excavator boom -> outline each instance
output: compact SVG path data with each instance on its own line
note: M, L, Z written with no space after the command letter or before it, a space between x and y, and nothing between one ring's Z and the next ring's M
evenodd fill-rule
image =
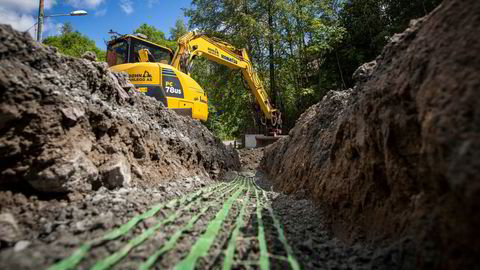
M184 73L189 74L190 68L194 58L197 56L201 56L217 63L228 67L232 69L237 69L241 71L266 120L265 125L268 121L268 125L274 127L281 127L281 114L279 110L274 108L270 101L262 83L251 62L246 49L237 49L233 46L223 41L207 37L206 35L197 33L194 31L186 34L178 40L178 48L172 59L171 65Z

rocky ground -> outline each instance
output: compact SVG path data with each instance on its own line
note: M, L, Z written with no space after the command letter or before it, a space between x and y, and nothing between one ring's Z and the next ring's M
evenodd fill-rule
M151 260L151 266L156 269L188 267L188 257L195 262L197 269L221 269L225 263L231 263L233 269L257 269L263 266L274 269L396 269L407 261L409 255L396 249L372 248L359 243L347 244L334 237L328 225L326 212L321 207L299 196L288 196L269 190L272 184L261 171L246 170L239 173L231 171L222 182L199 178L187 178L169 182L150 189L126 187L114 190L101 188L82 197L71 197L48 199L9 192L0 192L0 202L2 213L0 221L0 235L12 235L11 244L3 242L0 251L0 269L34 269L54 265L55 269L65 269L71 267L82 269L94 267L101 269L112 267L116 269L132 269ZM205 254L196 259L195 254L205 246L197 244L198 239L209 239L204 235L208 231L214 231L211 246ZM133 217L138 217L132 226L116 236L103 237L131 221ZM259 150L241 150L245 156L258 155ZM230 199L231 205L225 216L218 215ZM81 257L76 250L86 247L86 243L92 244ZM74 255L81 259L74 263L64 261ZM248 167L258 167L258 160L245 163ZM214 219L223 220L220 227L212 226ZM234 247L232 256L224 256L229 247ZM149 215L143 214L150 209L156 210Z
M390 264L372 249L360 245L348 246L331 236L323 211L308 200L282 195L271 191L271 183L257 170L264 149L237 151L223 144L198 122L175 114L153 99L137 93L122 74L110 72L105 64L96 62L92 55L77 59L58 54L55 49L40 45L24 34L14 31L8 26L0 25L0 204L0 269L36 269L50 266L54 269L87 268L103 269L107 268L130 269L142 264L156 268L171 268L176 265L185 270L192 267L219 269L223 264L238 269L263 268L293 268L369 269L379 261L384 268ZM239 174L240 160L244 170Z
M263 157L264 148L262 147L263 148L259 148L247 149L245 148L237 150L239 154L241 166L243 170L248 170L255 171L259 169L260 162Z
M32 190L32 192L54 193L83 192L102 187L113 188L125 186L149 186L162 179L166 181L176 178L199 176L214 178L226 171L239 168L239 160L235 152L227 148L200 123L174 113L152 98L137 92L128 81L126 75L109 71L107 64L84 59L79 59L58 54L54 47L46 47L32 40L27 34L18 32L5 25L0 25L0 161L0 189Z
M287 137L264 149L236 150L228 148L199 123L171 112L153 99L137 93L124 75L108 71L107 66L92 60L67 57L4 25L0 25L0 269L69 268L130 269L142 264L145 268L212 269L227 268L250 269L478 269L480 220L477 214L479 189L480 117L477 93L480 88L479 43L480 2L472 0L447 0L428 17L413 22L406 32L395 36L376 61L362 66L355 75L359 82L355 88L344 91L331 91L322 101L305 112ZM259 170L259 160L269 176Z
M275 189L289 194L301 193L327 206L337 236L352 241L363 237L366 241L399 243L414 254L416 269L477 269L480 264L480 240L478 232L480 221L478 214L480 186L480 103L478 97L480 86L480 2L473 0L446 0L427 17L413 21L405 32L394 36L377 59L360 67L354 75L358 82L353 89L329 92L321 102L307 110L300 118L288 137L266 148L262 166L273 180Z

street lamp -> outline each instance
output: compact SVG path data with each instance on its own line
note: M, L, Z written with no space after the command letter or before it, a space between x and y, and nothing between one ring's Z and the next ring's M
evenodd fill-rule
M87 11L81 10L75 10L77 11L73 11L68 14L56 14L44 16L44 18L46 17L50 17L67 16L84 16L88 14Z
M77 10L73 11L68 14L56 14L44 16L44 0L40 0L39 7L38 19L37 24L38 24L37 37L37 41L41 41L42 40L43 26L44 18L47 17L70 16L84 16L88 14L85 10Z

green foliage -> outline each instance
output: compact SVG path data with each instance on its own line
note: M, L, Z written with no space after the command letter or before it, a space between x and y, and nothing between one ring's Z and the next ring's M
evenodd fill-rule
M342 42L337 45L335 50L325 56L322 68L324 71L323 79L330 81L336 81L336 77L332 71L341 69L344 76L344 80L346 87L352 87L354 82L351 76L358 66L373 59L380 54L382 49L386 44L391 36L406 29L410 20L424 16L440 4L441 0L414 0L408 1L386 0L347 0L338 11L338 21L346 29L346 34Z
M183 19L177 19L175 26L175 27L170 28L170 40L175 41L177 41L180 37L184 35L188 32L188 28L187 27L184 23Z
M176 48L176 42L170 41L165 38L165 34L154 26L143 23L138 28L133 31L133 33L138 33L146 35L148 40L159 45L161 45L169 48L173 50L177 49Z
M165 34L154 26L143 23L135 30L134 29L134 33L140 33L146 35L150 41L157 43L159 43L165 41Z
M209 101L209 117L207 122L205 123L208 128L214 132L216 136L222 139L230 139L240 136L247 125L252 125L247 121L253 121L253 117L251 108L252 102L252 98L248 91L244 89L242 82L242 76L238 71L234 71L215 63L207 61L206 59L200 58L195 61L192 71L192 76L202 87L206 91Z
M334 17L333 5L331 0L323 0L319 1L311 0L294 1L280 0L232 1L210 0L192 0L193 8L185 10L185 15L190 18L190 25L229 42L240 48L244 47L248 48L251 58L271 97L276 96L275 104L283 113L287 129L293 125L294 121L302 111L320 99L326 91L318 83L319 79L312 79L317 73L318 67L312 69L308 63L333 50L336 45L340 43L346 34L345 30ZM250 98L235 101L251 113L231 110L235 107L230 104L224 114L233 114L238 120L237 126L231 126L233 121L229 122L231 134L253 129L256 121L252 104L254 101ZM249 91L244 89L242 80L237 80L216 86L216 91L225 92L233 88L241 93L250 95ZM209 82L216 79L221 74L207 74ZM276 93L271 91L274 81Z
M442 0L413 0L409 1L385 0L253 0L246 1L213 0L193 0L191 8L184 10L191 28L198 28L202 31L231 43L238 48L247 48L254 64L267 89L271 89L274 81L277 94L276 105L284 113L284 130L291 128L301 113L317 102L331 89L342 89L353 86L352 74L359 65L372 60L379 54L390 36L405 29L410 19L417 18L425 15L436 7ZM209 93L210 102L218 115L212 116L207 125L217 133L223 136L231 136L242 133L254 124L251 98L239 98L232 93L247 93L240 78L234 77L227 80L219 80L227 74L222 72L222 68L205 68L210 71L195 77ZM225 94L220 99L211 92ZM228 104L220 114L222 104Z
M64 35L72 33L74 31L73 28L72 24L69 22L67 22L63 24L61 28L61 34Z
M44 44L57 47L60 53L67 55L76 57L80 57L87 51L91 51L96 53L98 61L106 62L106 52L101 50L96 46L95 42L77 31L73 31L73 27L68 23L63 25L61 30L62 34L58 36L50 36L44 39L43 42Z

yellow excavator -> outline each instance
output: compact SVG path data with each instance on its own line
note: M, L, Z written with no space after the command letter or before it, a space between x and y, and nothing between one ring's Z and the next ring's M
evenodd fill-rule
M107 62L111 69L117 71L124 71L129 74L129 78L137 90L155 98L171 109L182 115L187 115L195 119L206 121L208 117L208 99L204 91L197 82L190 77L190 70L195 57L200 56L233 69L240 70L262 113L261 124L267 127L268 132L280 135L282 122L281 113L270 101L261 81L255 71L248 55L246 49L238 49L225 42L194 31L187 33L178 40L178 47L175 54L170 49L148 41L146 36L141 34L121 35L111 31L110 34L116 34L107 45Z

